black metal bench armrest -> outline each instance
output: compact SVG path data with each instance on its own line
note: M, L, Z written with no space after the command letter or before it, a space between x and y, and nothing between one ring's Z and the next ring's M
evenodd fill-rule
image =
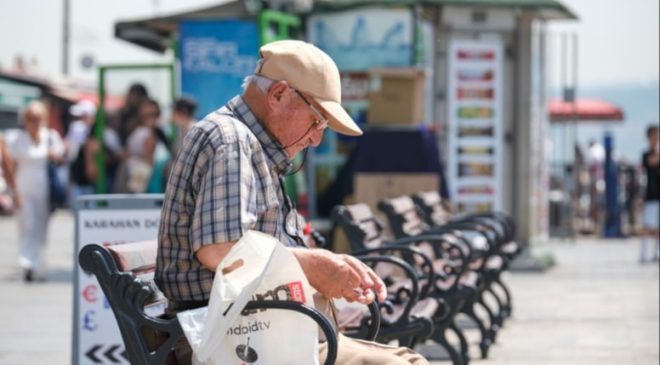
M507 223L488 215L479 215L475 216L468 216L460 219L461 221L468 222L472 222L481 226L489 227L496 239L494 239L496 246L493 251L499 252L505 244L509 243L515 239L514 234L510 227Z
M366 263L374 263L385 262L393 264L403 269L406 275L411 281L410 301L408 300L404 308L403 314L399 320L404 320L409 318L411 309L419 299L419 283L414 269L400 258L389 256L356 256L362 261Z
M380 311L380 307L376 301L371 302L368 306L370 314L370 322L366 336L364 338L369 341L375 341L378 335L380 329L381 321Z
M505 234L504 231L504 227L494 219L485 217L468 216L462 218L449 221L448 224L464 225L468 230L471 225L475 231L476 230L484 235L490 241L488 242L498 246L504 239Z
M475 262L482 262L476 270L480 271L484 269L486 263L489 257L497 252L497 246L493 239L493 234L487 227L479 226L477 222L459 221L450 221L441 226L434 227L428 230L425 234L450 234L454 236L461 242L461 247L465 248L464 252L470 264L468 266ZM478 235L486 240L485 247L475 246L469 235L471 234Z
M424 298L428 297L430 289L435 281L436 277L432 261L429 257L420 250L407 244L401 245L395 244L377 248L362 250L350 253L364 261L362 257L373 257L371 256L365 256L371 254L385 254L395 252L401 253L403 257L407 259L405 262L412 270L415 267L420 266L420 271L422 274L422 278L426 278L428 282L428 285L423 286L419 294L419 298ZM419 266L414 258L415 256L424 262ZM414 277L411 277L415 283L419 282L417 275L415 273Z
M108 250L98 244L90 244L83 247L79 254L79 262L82 269L96 277L112 309L119 327L128 357L132 364L146 365L163 363L176 343L184 334L177 319L164 319L152 317L144 313L145 301L154 295L152 288L129 273L118 271L117 266ZM328 342L328 353L325 364L330 365L335 363L337 352L337 341L333 327L327 319L317 310L302 303L291 301L250 301L244 309L275 309L294 310L310 317L319 325L325 334ZM167 334L167 338L155 351L150 351L141 330L145 327L152 328L159 332Z
M490 212L475 213L467 215L456 217L456 219L461 219L466 218L470 219L477 218L481 218L490 219L498 223L504 230L504 238L506 241L510 241L514 239L515 234L516 226L515 222L511 216L505 213L501 212L494 211Z
M412 315L412 308L416 305L420 298L419 283L417 279L417 273L413 267L398 257L388 256L356 255L356 257L365 263L374 265L383 262L392 264L399 267L406 275L410 280L411 284L411 288L409 297L404 306L401 314L394 323L389 323L388 335L383 340L390 340L392 335L396 337L399 329L401 335L408 336L412 333L416 333L419 337L427 337L431 335L432 329L429 330L429 323L433 324L431 318L424 318L418 319ZM366 251L375 251L378 249ZM424 322L423 324L416 322Z
M476 250L464 236L463 234L464 232L463 228L447 225L441 226L434 226L417 235L408 237L410 238L414 238L422 236L428 237L429 236L435 236L450 235L456 237L460 242L460 248L463 252L467 260L473 259ZM440 252L436 252L436 254L440 255Z
M458 278L462 276L467 271L469 264L469 260L468 255L471 253L466 253L464 249L469 248L464 239L448 232L447 234L425 234L409 237L400 238L393 241L388 242L386 247L393 245L401 246L402 245L418 245L424 243L432 244L438 258L445 255L450 255L451 262L460 261L455 265L445 267L448 271L443 272L443 274L454 275ZM454 286L458 286L458 279ZM462 242L455 242L454 240Z
M471 219L467 219L465 220L454 220L444 223L443 225L434 227L428 230L428 233L444 232L445 230L460 231L470 231L482 236L486 239L488 246L487 250L490 250L497 245L497 241L499 238L496 231L491 227L479 221Z
M95 276L109 303L115 316L130 362L138 364L162 364L175 344L184 334L177 319L163 319L147 316L143 311L145 301L153 296L153 292L147 284L136 279L131 273L119 272L111 254L103 247L96 244L89 244L82 248L79 254L79 262L83 270ZM167 339L157 350L152 353L149 349L141 331L144 325L169 335Z

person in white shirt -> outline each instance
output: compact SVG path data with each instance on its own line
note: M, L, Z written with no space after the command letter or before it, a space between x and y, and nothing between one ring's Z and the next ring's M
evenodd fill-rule
M57 132L47 127L48 111L44 103L37 101L33 101L28 106L23 115L23 127L11 145L10 152L16 165L16 178L17 194L20 200L20 207L18 211L19 236L20 246L19 262L24 271L24 281L43 280L45 276L44 250L46 245L48 224L50 212L49 199L49 185L47 167L48 161L63 162L65 149L62 140Z
M71 207L78 196L85 194L90 194L94 192L93 187L80 184L75 178L76 171L72 171L82 149L90 135L91 129L94 123L97 109L95 104L88 100L83 100L70 107L69 113L76 118L69 126L64 140L67 151L66 155L69 166L69 180L71 183L70 202Z
M85 143L95 119L97 109L95 104L88 100L83 100L70 107L69 113L76 118L69 126L65 139L65 143L67 148L67 158L69 162L73 161L77 157L80 147Z

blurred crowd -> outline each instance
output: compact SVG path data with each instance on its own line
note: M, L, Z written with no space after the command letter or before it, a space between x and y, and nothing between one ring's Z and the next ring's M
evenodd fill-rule
M15 214L19 225L20 255L19 261L26 281L40 280L44 278L45 267L43 253L50 214L57 208L71 207L76 198L84 194L105 193L163 193L170 165L187 130L195 121L196 103L193 99L184 97L175 100L172 106L170 121L161 121L161 105L152 98L144 85L137 83L130 86L122 107L105 115L101 124L96 104L84 99L69 108L70 120L63 135L49 127L49 109L47 104L38 100L30 102L20 116L19 129L0 133L0 214Z
M604 146L595 140L590 140L584 153L580 148L576 147L576 158L572 167L576 175L570 174L575 182L571 190L574 192L573 207L575 213L573 222L576 232L584 234L602 234L606 221L606 178L605 174L606 154ZM620 235L627 236L642 233L643 227L643 209L648 189L654 189L648 181L648 175L645 171L642 161L632 161L616 156L616 150L612 161L615 169L617 184L616 204L620 227Z
M6 213L16 208L16 201L20 201L20 192L10 186L13 173L22 170L14 153L20 145L27 143L24 136L28 129L33 113L40 119L40 127L52 135L48 149L54 149L56 145L61 145L62 151L57 161L59 178L67 182L67 198L72 203L79 195L98 193L98 179L103 176L105 189L103 193L157 193L163 191L169 163L180 145L182 137L195 120L196 103L192 98L183 97L174 101L169 121L161 121L161 105L149 96L149 92L143 84L135 83L128 89L122 108L107 113L103 126L98 122L96 105L88 100L83 100L71 106L69 110L71 120L66 127L63 136L48 127L48 106L39 101L32 102L21 115L20 130L7 132L5 137L0 130L0 161L4 161L0 170L0 211ZM105 165L104 171L97 171L100 165ZM99 156L104 162L100 163Z

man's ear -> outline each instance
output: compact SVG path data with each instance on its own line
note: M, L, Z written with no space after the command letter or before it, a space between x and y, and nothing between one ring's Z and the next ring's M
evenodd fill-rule
M281 102L285 96L288 88L288 84L284 81L278 81L272 85L268 92L267 96L269 107L275 107L277 103Z

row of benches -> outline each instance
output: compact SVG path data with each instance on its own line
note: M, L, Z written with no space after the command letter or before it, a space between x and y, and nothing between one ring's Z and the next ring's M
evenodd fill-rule
M388 238L386 226L377 219L366 205L339 206L334 209L332 218L336 228L331 232L343 231L350 243L351 253L373 268L388 285L388 300L379 306L374 303L368 307L344 305L337 315L339 330L350 336L385 342L397 340L400 345L411 347L430 339L442 346L449 354L454 365L464 365L469 362L468 343L462 329L456 325L456 316L462 312L472 319L479 329L481 356L485 357L505 319L511 314L511 297L501 278L502 272L520 250L513 240L515 225L506 215L491 213L452 218L435 191L385 200L379 206L386 216L393 239ZM114 312L131 364L176 364L171 348L184 336L177 319L144 310L164 300L149 277L139 273L150 272L155 266L156 241L105 247L91 244L84 247L79 254L80 265L86 271L95 275ZM325 364L333 364L336 356L336 337L328 320L315 309L296 302L276 301L263 301L249 303L246 309L262 308L297 311L310 317L318 323L328 339L328 354ZM458 336L460 343L457 349L447 340L447 331L452 331ZM480 318L477 307L487 314L487 318Z
M468 344L463 332L456 324L456 316L460 313L467 315L479 328L481 357L486 358L490 347L495 341L497 332L512 312L511 293L502 280L502 273L519 253L521 248L513 241L515 230L514 222L506 215L499 213L475 214L453 218L436 192L421 192L410 197L406 196L380 201L379 208L385 215L388 225L382 223L365 204L338 206L333 210L333 220L346 236L352 252L364 253L398 253L414 270L421 286L417 300L420 304L432 300L439 302L439 310L430 317L435 325L431 339L446 349L455 365L469 363ZM387 277L391 290L397 291L405 286L406 280ZM447 339L447 331L453 331L460 341L459 349L452 346ZM416 255L401 249L416 249ZM412 313L417 319L425 313ZM486 318L479 317L478 313L486 313ZM381 326L388 326L386 320Z

